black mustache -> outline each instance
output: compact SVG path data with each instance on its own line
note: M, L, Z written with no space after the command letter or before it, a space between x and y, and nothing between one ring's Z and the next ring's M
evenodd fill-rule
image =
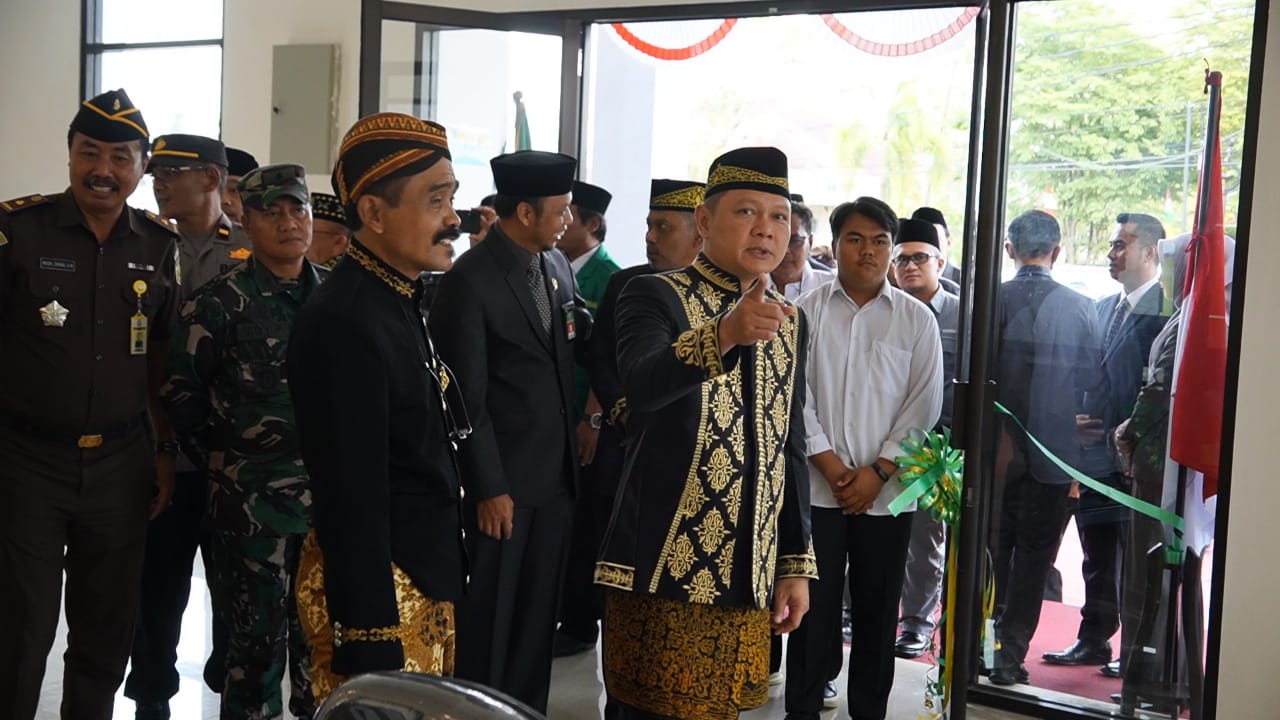
M97 186L109 187L112 190L119 190L119 184L113 180L106 178L95 178L91 177L86 179L84 184L86 188Z
M459 239L461 235L460 229L455 228L447 228L435 234L433 238L433 245L438 245L445 241L453 241Z

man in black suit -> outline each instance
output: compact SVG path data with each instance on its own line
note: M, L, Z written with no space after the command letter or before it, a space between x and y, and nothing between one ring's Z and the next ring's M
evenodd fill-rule
M1111 276L1123 285L1123 291L1095 303L1097 321L1102 333L1101 367L1106 384L1085 399L1088 416L1078 419L1086 445L1082 471L1110 486L1128 491L1128 483L1111 441L1119 424L1129 417L1141 387L1151 344L1168 319L1159 274L1158 241L1166 236L1163 226L1155 217L1138 213L1119 214L1108 257ZM1081 490L1076 521L1083 553L1082 570L1085 583L1085 601L1076 642L1063 651L1043 653L1044 662L1061 665L1108 664L1112 656L1109 639L1119 628L1119 594L1120 558L1127 529L1128 510L1087 488Z
M923 220L933 225L937 231L939 244L945 264L941 274L940 283L945 291L959 295L960 267L950 263L947 258L952 242L952 237L943 214L935 208L926 206L919 208L913 212L911 219Z
M592 511L585 520L591 527L578 527L568 563L566 583L578 592L565 592L560 613L561 625L556 636L554 656L562 658L595 648L597 638L596 625L602 614L601 595L593 580L596 561L613 506L625 451L626 402L618 373L616 350L617 331L615 312L619 295L631 279L638 276L684 268L693 262L704 245L694 222L694 210L704 200L704 183L654 178L651 183L650 211L646 219L646 251L649 262L623 269L610 276L594 320L591 344L595 365L590 384L603 409L604 421L593 462L583 468L583 489ZM583 627L591 627L591 633L582 632ZM583 522L584 514L578 513L579 522Z
M578 472L573 391L574 352L590 368L588 341L591 321L565 256L553 249L571 220L570 197L576 161L567 155L523 150L491 160L498 195L494 205L499 219L483 242L471 249L441 278L429 317L430 330L444 361L456 371L474 431L458 450L465 492L464 517L472 570L468 596L457 606L457 676L498 688L544 713L547 706L557 602L570 538Z
M1083 407L1084 394L1097 388L1099 359L1095 312L1091 300L1053 280L1049 273L1060 252L1060 229L1056 220L1045 212L1034 210L1022 214L1009 225L1006 250L1018 268L1015 278L1001 285L998 320L998 400L1024 423L1028 431L1068 464L1078 465L1081 455L1075 422ZM996 473L996 493L1002 501L991 527L996 595L996 636L999 646L990 678L995 685L1011 685L1029 681L1024 658L1038 624L1045 581L1070 514L1073 481L1030 444L1027 435L1011 423L1004 424L998 456L1007 453L1012 457L1003 475Z

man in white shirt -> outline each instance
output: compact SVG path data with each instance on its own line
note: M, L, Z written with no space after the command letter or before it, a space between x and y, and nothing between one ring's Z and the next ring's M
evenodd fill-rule
M836 273L816 266L816 262L809 262L813 235L813 216L811 211L801 202L792 198L792 205L790 241L781 261L778 266L770 275L770 288L782 294L789 300L794 302L803 294L835 279Z
M939 419L943 396L943 356L937 321L929 308L886 282L892 246L900 221L881 200L864 197L837 207L830 218L839 277L801 298L798 304L810 321L808 390L805 410L806 444L810 473L812 533L819 579L811 583L810 614L791 636L787 665L786 709L790 720L816 720L822 707L823 690L830 674L831 644L840 640L840 611L847 562L853 632L848 667L848 708L854 720L883 720L893 679L896 624L913 513L891 516L887 506L904 488L894 477L901 442L914 431L931 429Z

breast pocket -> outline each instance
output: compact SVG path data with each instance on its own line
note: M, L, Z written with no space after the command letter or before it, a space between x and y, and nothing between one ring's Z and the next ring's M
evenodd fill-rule
M868 375L876 392L886 398L891 398L894 405L904 402L907 393L911 362L911 352L877 339L873 344L870 351L867 355Z

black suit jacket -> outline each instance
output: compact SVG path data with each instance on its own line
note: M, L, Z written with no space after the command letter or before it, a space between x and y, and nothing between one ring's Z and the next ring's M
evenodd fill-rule
M288 350L289 387L296 410L301 452L312 482L314 530L324 555L326 599L331 620L353 630L396 626L400 622L391 566L394 562L428 598L451 602L462 595L467 569L463 544L459 473L418 301L423 286L399 275L355 244L297 315ZM334 672L345 675L404 666L399 640L349 643L334 648ZM376 274L354 259L357 255L388 274ZM456 392L449 393L452 412L461 414ZM396 278L397 287L383 278Z
M577 291L572 269L562 253L552 250L541 253L552 315L550 336L544 332L527 280L528 256L496 224L485 239L458 259L453 268L439 279L429 318L430 330L442 357L456 373L474 430L458 449L468 503L509 494L517 507L539 507L566 493L575 494L578 480L573 389L574 354L589 371L592 367L588 343L592 319ZM568 337L571 319L574 338Z
M1096 316L1092 300L1053 280L1047 268L1024 265L1013 279L1002 285L999 300L997 395L1000 402L1015 414L1035 437L1068 464L1078 467L1083 455L1076 426L1076 415L1084 412L1085 394L1099 389L1100 353ZM1037 481L1054 484L1068 484L1072 480L1027 443L1019 429L1008 427L1016 449Z

